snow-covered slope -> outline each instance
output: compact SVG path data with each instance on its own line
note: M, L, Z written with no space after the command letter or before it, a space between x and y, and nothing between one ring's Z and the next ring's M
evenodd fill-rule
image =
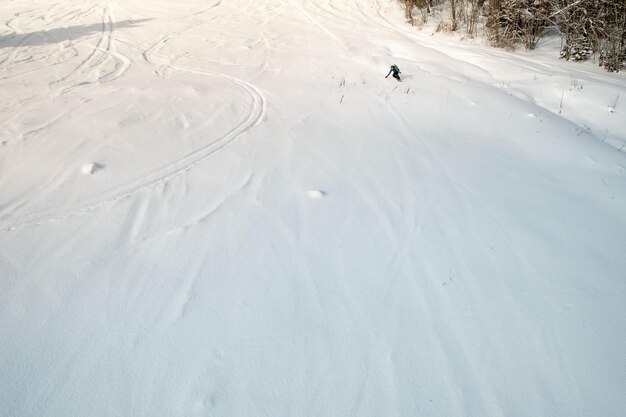
M106 1L4 0L0 8L0 416L604 416L624 416L626 404L626 146L626 78L593 67L557 61L549 44L535 54L511 53L415 30L403 24L402 11L390 0L352 0ZM401 67L404 83L383 78L392 62Z

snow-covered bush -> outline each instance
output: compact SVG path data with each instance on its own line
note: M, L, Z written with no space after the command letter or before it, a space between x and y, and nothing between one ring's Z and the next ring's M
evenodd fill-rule
M576 39L565 39L564 38L565 42L561 50L560 57L563 59L577 61L585 61L589 59L593 56L593 49L590 42L586 37L580 37Z

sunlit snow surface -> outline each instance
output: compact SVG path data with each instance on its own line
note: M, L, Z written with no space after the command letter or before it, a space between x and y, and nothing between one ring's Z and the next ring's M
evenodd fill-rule
M626 404L626 76L606 73L593 65L557 61L558 44L544 43L535 53L513 53L408 27L396 2L380 0L93 1L3 0L0 8L0 416L373 416L581 416L624 417ZM403 83L384 77L392 63L402 69Z

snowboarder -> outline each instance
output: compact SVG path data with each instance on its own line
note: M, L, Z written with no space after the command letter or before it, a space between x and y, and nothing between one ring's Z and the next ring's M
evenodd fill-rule
M401 73L400 69L394 63L391 67L389 72L385 78L386 78L392 73L393 73L393 77L398 81L401 81L399 74Z

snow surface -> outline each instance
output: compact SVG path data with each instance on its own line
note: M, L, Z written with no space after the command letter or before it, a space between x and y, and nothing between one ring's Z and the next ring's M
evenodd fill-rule
M561 62L550 40L533 53L511 53L405 26L401 10L392 0L187 0L98 1L2 0L0 8L0 416L603 416L626 416L626 77L593 66ZM392 62L401 67L404 83L383 78Z

